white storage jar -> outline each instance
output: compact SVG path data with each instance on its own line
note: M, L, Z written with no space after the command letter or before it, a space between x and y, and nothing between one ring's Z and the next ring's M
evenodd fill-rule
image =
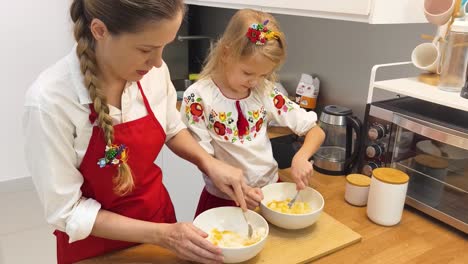
M401 219L405 202L406 194L408 185L409 177L407 174L399 170L392 168L378 168L373 170L372 174L367 205L367 214L369 219L378 224L386 226L390 226L398 224Z
M353 205L360 206L364 206L367 204L369 189L371 178L365 175L361 174L350 174L346 176L345 200L349 203Z

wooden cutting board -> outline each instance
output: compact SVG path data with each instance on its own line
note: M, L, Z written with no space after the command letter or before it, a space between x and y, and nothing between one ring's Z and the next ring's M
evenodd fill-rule
M270 225L270 231L264 248L258 255L243 264L274 263L304 263L309 262L358 242L361 240L361 236L323 211L318 221L311 227L295 231L283 229ZM78 264L87 264L146 263L184 264L193 263L179 259L171 252L165 249L152 245L145 244L102 256L80 262Z
M323 211L318 221L310 227L299 230L288 230L276 227L270 224L270 232L264 248L256 257L243 263L247 264L262 263L304 263L312 261L360 241L361 236Z

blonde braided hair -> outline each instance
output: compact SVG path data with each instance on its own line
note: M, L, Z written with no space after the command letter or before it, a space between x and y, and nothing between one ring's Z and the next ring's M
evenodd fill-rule
M104 22L111 34L118 34L124 32L137 32L145 21L156 21L173 18L180 11L185 12L185 7L182 0L113 0L110 4L108 0L74 0L69 11L74 25L74 36L77 43L76 52L80 62L80 69L83 75L85 86L88 90L96 112L98 116L97 123L103 129L106 145L111 146L114 139L114 129L111 116L109 114L109 108L97 75L99 70L97 64L95 49L95 41L89 28L92 19L97 18ZM123 196L131 192L135 186L131 169L126 162L121 162L118 167L118 173L113 177L114 191L117 195Z

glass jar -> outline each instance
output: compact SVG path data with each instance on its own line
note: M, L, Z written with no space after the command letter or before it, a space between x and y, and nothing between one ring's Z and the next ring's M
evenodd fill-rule
M440 78L439 89L446 91L460 92L465 83L468 58L468 21L455 21L452 25L449 32L448 41L442 56Z

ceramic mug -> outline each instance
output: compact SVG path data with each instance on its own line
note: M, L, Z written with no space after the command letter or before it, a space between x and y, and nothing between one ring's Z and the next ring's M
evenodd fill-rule
M440 26L446 24L450 19L453 13L455 8L456 0L424 0L424 13L427 20L431 23Z
M432 42L419 44L412 52L411 57L412 62L417 68L431 72L439 74L440 72L440 63L442 60L443 54L442 52L445 46L443 39L446 34L449 27L449 23L447 23L438 27L436 35Z
M424 70L434 73L439 73L439 66L441 55L440 49L440 45L438 41L439 38L436 38L437 40L430 43L423 43L416 46L411 55L411 60L414 65L418 68Z

